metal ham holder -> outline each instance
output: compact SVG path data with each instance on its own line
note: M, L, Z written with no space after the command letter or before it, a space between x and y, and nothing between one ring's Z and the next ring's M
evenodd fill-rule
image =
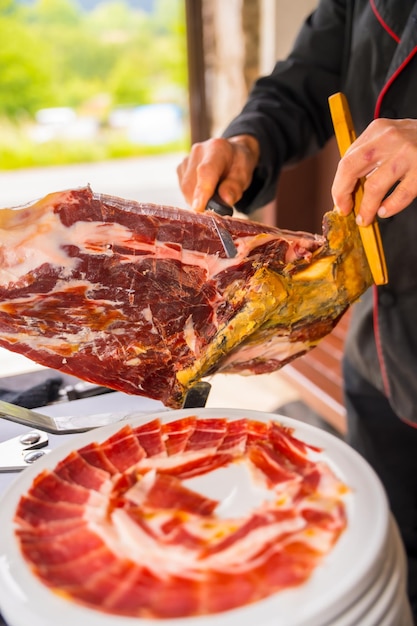
M20 471L29 466L39 458L49 452L47 448L49 441L47 432L54 435L65 435L81 433L106 425L106 415L109 417L107 424L121 421L129 413L125 412L119 414L99 414L81 417L82 425L75 425L80 418L76 417L51 416L0 400L0 417L5 419L28 427L34 430L0 443L0 472ZM211 384L205 381L198 381L186 393L182 408L186 409L201 408L205 407L211 388ZM88 425L85 424L88 419Z

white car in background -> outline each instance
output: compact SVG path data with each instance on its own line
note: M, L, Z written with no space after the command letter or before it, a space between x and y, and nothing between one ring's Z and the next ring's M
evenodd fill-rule
M41 143L56 139L75 140L87 140L92 139L97 135L99 128L99 121L92 117L85 117L78 116L74 109L70 107L54 107L41 109L36 113L35 118L36 124L31 131L31 136L36 142Z
M133 143L147 145L161 145L173 142L182 138L184 134L184 122L182 112L180 107L173 103L157 103L133 107L119 108L114 110L109 117L109 123L111 127L125 130L128 140Z

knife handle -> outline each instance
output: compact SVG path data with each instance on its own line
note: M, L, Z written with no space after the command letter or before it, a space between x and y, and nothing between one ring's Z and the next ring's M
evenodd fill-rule
M214 193L207 203L206 210L212 210L219 215L224 216L233 216L233 207L230 205L224 202L219 193L217 187Z
M359 231L365 252L374 281L376 285L382 285L388 283L388 275L383 247L378 223L375 221L367 226L359 226ZM343 93L336 93L328 98L333 125L341 158L350 146L356 140L356 135L347 99ZM360 180L358 185L353 195L354 203L354 213L356 215L362 201L363 193L363 180Z

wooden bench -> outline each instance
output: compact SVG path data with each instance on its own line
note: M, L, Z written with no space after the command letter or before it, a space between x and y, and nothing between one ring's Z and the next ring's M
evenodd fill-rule
M341 362L344 344L350 316L350 310L343 317L330 335L325 338L313 349L305 355L295 360L281 369L280 374L298 391L301 400L311 408L340 433L344 434L346 430L346 413L343 398Z

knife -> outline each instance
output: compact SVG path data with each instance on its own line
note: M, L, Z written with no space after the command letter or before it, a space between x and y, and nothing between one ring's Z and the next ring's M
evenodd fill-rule
M51 416L29 409L0 400L0 419L2 418L32 428L37 428L49 433L58 435L65 434L72 434L85 432L101 426L115 423L127 418L132 411L103 413L91 415L71 416Z
M227 257L232 258L237 255L237 250L230 232L221 224L221 220L214 216L211 218L212 222L221 242ZM218 192L218 188L217 187L214 193L207 203L205 210L211 210L219 216L232 216L234 210L232 206L224 202Z

